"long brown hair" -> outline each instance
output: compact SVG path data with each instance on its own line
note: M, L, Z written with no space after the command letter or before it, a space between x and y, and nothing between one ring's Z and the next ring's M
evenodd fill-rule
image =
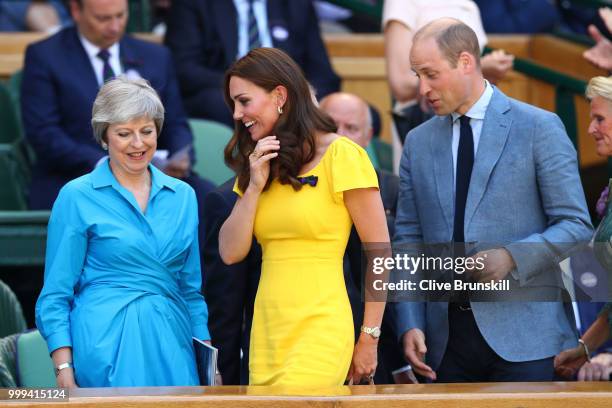
M309 86L300 68L287 54L280 50L272 48L256 48L235 62L225 73L224 92L226 102L233 113L234 103L229 93L229 84L231 77L235 76L251 82L269 92L281 85L287 89L287 96L282 113L274 126L273 133L281 143L278 157L271 161L270 175L265 187L266 190L276 176L282 184L291 184L295 190L299 190L302 186L297 177L302 166L312 160L315 155L315 131L328 133L337 131L337 127L332 119L314 104ZM238 179L238 187L244 192L248 186L250 175L249 155L257 144L251 138L249 132L241 121L235 121L234 133L224 151L225 163L236 172Z

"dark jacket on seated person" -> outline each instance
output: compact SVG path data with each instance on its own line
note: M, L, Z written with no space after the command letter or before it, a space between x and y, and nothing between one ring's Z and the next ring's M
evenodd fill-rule
M186 109L190 116L213 120L225 123L233 127L232 115L223 101L222 86L224 72L236 59L238 52L238 22L237 11L232 0L173 0L165 41L172 50ZM333 70L320 35L318 21L311 0L268 0L266 4L268 27L273 46L284 51L295 60L304 72L306 77L316 90L319 98L339 90L340 80Z
M94 140L90 122L93 103L100 88L90 60L80 41L76 28L69 27L46 39L29 46L26 51L21 91L21 105L26 137L36 153L37 161L32 173L32 182L29 193L29 205L31 209L50 209L61 187L70 180L90 172L99 160L106 154ZM171 154L192 143L192 135L183 111L175 74L169 51L165 48L155 44L124 36L120 42L120 57L124 72L136 73L148 81L159 94L166 111L163 129L158 140L158 149L167 149Z

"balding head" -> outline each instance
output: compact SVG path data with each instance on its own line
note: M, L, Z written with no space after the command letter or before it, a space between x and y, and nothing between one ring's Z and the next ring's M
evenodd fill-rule
M477 36L473 30L467 25L459 20L452 18L446 17L432 21L418 30L413 39L413 44L433 38L441 53L453 68L456 67L459 57L462 52L466 52L473 56L478 67L480 67L480 49Z
M364 148L369 144L373 134L372 123L372 119L368 104L360 97L351 93L337 92L329 95L322 99L320 103L320 108L325 112L332 117L338 127L338 134L346 136Z

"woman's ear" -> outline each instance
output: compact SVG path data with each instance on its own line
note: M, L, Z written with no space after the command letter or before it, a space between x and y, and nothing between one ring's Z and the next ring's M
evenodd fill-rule
M278 85L274 90L276 96L276 100L277 106L282 108L286 102L287 98L287 88L281 85Z

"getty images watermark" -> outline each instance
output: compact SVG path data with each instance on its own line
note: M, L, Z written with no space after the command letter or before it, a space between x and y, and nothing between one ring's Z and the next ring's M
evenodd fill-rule
M458 297L472 302L511 301L593 301L604 302L612 300L612 278L610 268L602 267L601 259L609 253L612 260L612 244L606 247L572 243L493 243L471 242L472 243L412 244L395 245L370 243L363 246L360 262L361 276L360 286L363 301L455 301Z

